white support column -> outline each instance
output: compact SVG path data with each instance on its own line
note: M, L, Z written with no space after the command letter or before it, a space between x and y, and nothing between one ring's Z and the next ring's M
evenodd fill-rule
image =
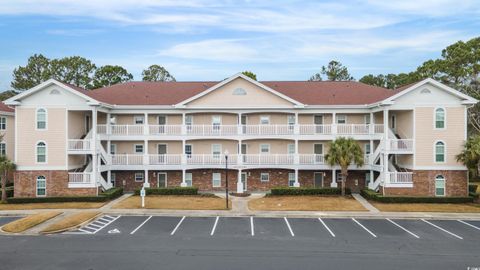
M149 165L150 161L149 163L149 142L146 138L144 141L144 149L143 162L144 166Z
M107 113L106 127L106 131L105 131L107 135L111 134L111 114L109 113ZM109 149L108 151L110 151Z
M332 170L332 178L331 187L336 187L334 188L338 187L336 180L336 170Z
M294 187L300 187L299 178L299 173L298 169L299 168L295 169L295 178Z
M238 150L237 161L238 165L243 165L243 160L242 145L242 141L240 138L238 141Z
M238 170L237 183L237 193L243 193L244 191L243 182L241 180L242 174L242 170L240 169Z
M370 112L370 128L369 130L370 134L375 134L375 125L374 116L373 112Z
M388 168L388 157L389 147L388 136L389 132L388 119L388 109L384 109L383 114L384 133L383 136L384 141L383 154L383 164L384 180L387 176Z
M111 170L108 170L107 173L107 179L108 183L111 183Z
M182 178L181 187L185 187L187 186L185 176L186 178L186 170L184 169L182 169Z
M295 115L294 133L295 134L300 134L299 120L297 119L299 119L298 116L298 112L296 112Z
M370 170L370 174L369 185L367 186L371 187L369 186L373 186L374 180L375 182L374 177L374 171L372 170Z
M181 163L184 167L187 163L187 159L186 155L185 150L186 141L184 140L182 140L182 148L181 152L182 150L181 154L182 152L181 159Z
M92 112L92 139L93 151L94 149L92 156L92 175L97 187L99 182L98 179L98 166L97 145L97 107L93 107Z
M145 169L147 170L144 170L144 186L145 188L149 188L150 187L149 178L149 170Z
M237 129L237 134L239 135L243 134L243 129L241 121L242 115L242 113L238 113Z
M336 135L337 133L336 116L336 114L334 111L332 114L332 126L331 131L333 135Z
M181 131L182 135L186 135L187 131L186 133L186 124L185 113L182 113L182 124Z
M144 135L148 135L149 133L148 115L148 113L144 113Z
M299 165L300 161L299 156L299 144L298 139L295 139L295 148L294 159L294 163L295 165Z

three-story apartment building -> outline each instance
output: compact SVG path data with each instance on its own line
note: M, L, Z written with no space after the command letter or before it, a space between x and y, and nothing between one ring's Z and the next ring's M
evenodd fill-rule
M331 141L340 136L353 137L364 148L365 164L360 167L352 165L346 183L354 192L367 187L391 195L461 196L467 195L467 169L454 158L460 152L467 135L467 109L478 101L430 78L394 91L357 82L328 82L272 81L258 82L239 73L220 82L131 82L89 91L53 80L49 80L6 101L15 110L14 157L17 168L15 176L15 196L56 196L97 194L99 188L107 189L113 186L120 186L130 191L143 185L154 187L179 186L197 186L201 190L215 191L225 189L226 168L232 189L238 192L267 190L275 186L287 186L338 187L340 179L339 167L329 167L324 158Z

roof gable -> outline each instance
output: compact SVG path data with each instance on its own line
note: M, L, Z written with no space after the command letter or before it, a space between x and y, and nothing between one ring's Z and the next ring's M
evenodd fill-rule
M244 75L239 73L183 101L174 106L179 107L262 107L303 107L304 105L298 101Z

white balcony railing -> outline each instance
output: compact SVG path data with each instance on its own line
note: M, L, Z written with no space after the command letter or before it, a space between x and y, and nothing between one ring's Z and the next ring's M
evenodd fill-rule
M243 164L248 165L291 165L295 164L295 155L291 154L249 154L245 155L241 155L243 156L242 158Z
M324 155L316 154L299 154L299 163L303 165L310 165L321 164L325 164L325 160Z
M85 140L79 139L69 139L68 142L68 150L71 151L87 151L92 150L92 140L88 139L83 139Z
M388 172L387 175L386 182L390 184L409 184L413 183L413 173L411 172Z
M68 173L69 179L69 184L93 184L93 177L92 173L78 172L70 172Z
M112 160L112 165L144 165L144 155L134 154L123 154L119 155L112 155L111 162Z
M192 155L187 155L186 158L186 163L189 165L224 165L225 163L225 158L223 154L216 155L206 154L194 154ZM229 155L228 158L228 164L231 165L236 165L237 163L237 155Z
M182 161L182 155L178 154L179 155L162 154L164 155L149 155L149 164L152 165L180 165Z
M389 149L388 150L396 152L409 152L413 151L414 140L412 139L389 139L388 145Z
M98 125L97 130L98 134L105 134L121 136L138 136L143 135L166 136L178 136L182 135L195 136L230 136L234 135L247 136L280 135L356 135L382 134L384 130L383 125L379 124L372 125L364 124L345 124L307 125L302 124L298 125L147 125Z

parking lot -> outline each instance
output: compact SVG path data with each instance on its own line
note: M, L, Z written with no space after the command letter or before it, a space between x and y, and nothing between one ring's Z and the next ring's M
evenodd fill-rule
M20 218L22 217L16 216L0 216L0 227L4 225Z
M133 236L146 236L192 238L228 238L247 239L252 238L275 239L344 239L366 241L378 239L397 240L411 239L418 241L424 240L429 241L444 240L449 239L459 241L480 238L480 220L439 220L417 219L391 219L387 218L373 219L345 218L341 219L325 218L285 218L233 217L178 217L156 216L103 216L95 221L73 232L67 232L64 234L92 235Z

